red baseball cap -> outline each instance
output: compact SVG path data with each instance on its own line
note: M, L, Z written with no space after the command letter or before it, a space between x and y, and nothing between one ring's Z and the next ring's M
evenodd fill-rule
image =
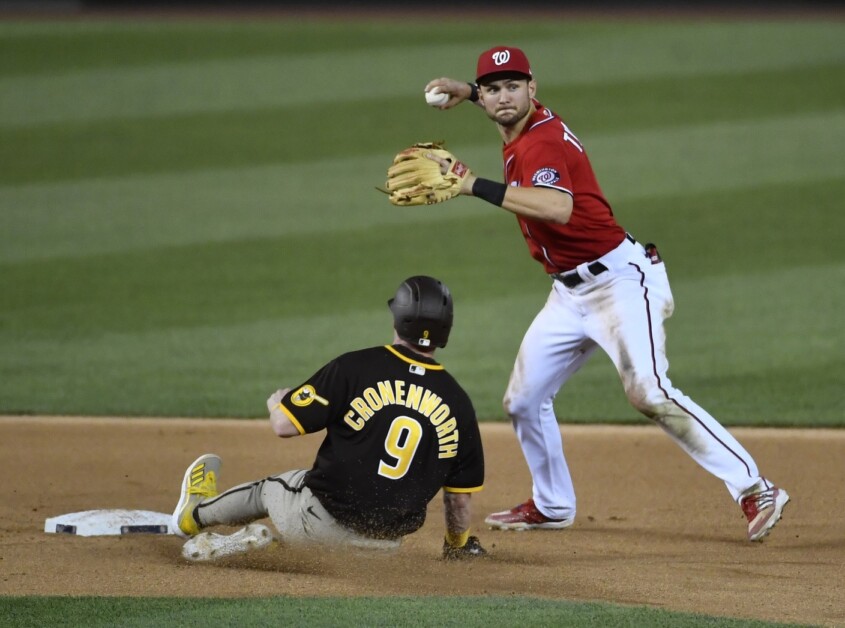
M476 77L477 83L489 75L504 73L517 73L533 79L529 62L523 51L518 48L505 46L498 46L481 53L478 59Z

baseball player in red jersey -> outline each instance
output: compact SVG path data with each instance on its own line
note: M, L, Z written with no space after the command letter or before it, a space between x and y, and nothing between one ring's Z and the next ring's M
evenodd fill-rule
M483 450L473 405L464 390L433 356L435 349L446 345L453 321L453 300L447 286L432 277L416 276L404 281L388 304L394 316L394 344L349 352L331 361L300 386L275 392L267 401L271 426L279 437L327 431L311 470L294 470L217 493L220 458L210 453L200 457L187 469L171 526L177 534L191 537L182 550L188 560L209 560L268 543L273 538L267 528L256 523L228 536L199 531L206 526L243 524L269 516L284 542L307 542L386 550L397 549L403 537L419 529L425 521L427 504L442 488L447 528L442 552L445 559L475 558L486 554L477 537L469 535L472 493L482 489L484 474Z
M641 245L618 224L594 174L584 146L562 119L535 99L537 87L526 55L516 47L496 46L479 55L475 84L440 77L427 83L426 92L436 87L451 96L441 109L449 109L468 99L477 103L497 126L503 140L504 183L468 175L461 185L461 194L475 196L515 214L530 252L552 278L552 288L547 301L524 335L504 398L504 408L511 419L533 479L533 497L511 509L489 515L484 522L498 529L563 529L573 524L576 513L576 498L553 405L555 395L598 347L605 351L616 366L629 402L639 411L657 424L703 468L722 480L747 517L749 541L761 540L780 518L789 496L761 475L752 457L718 421L671 384L667 374L664 321L672 315L674 304L665 266L654 244Z

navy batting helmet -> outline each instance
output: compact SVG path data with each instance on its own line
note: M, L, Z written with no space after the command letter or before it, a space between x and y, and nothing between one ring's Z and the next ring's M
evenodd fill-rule
M394 297L387 302L394 318L394 327L400 338L428 351L432 346L445 347L450 333L453 321L453 303L449 289L440 281L430 276L415 276L407 279L399 286Z

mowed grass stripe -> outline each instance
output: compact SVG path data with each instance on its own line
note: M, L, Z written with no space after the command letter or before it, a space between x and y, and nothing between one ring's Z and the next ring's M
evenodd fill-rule
M530 35L506 40L523 48L529 56L535 76L546 85L577 86L633 80L649 80L661 77L704 77L711 74L750 73L781 68L800 68L813 65L845 62L845 52L840 44L845 27L842 23L807 20L779 21L735 21L714 19L706 21L688 22L672 20L661 22L603 21L594 32L572 24L557 37L536 40Z
M845 108L830 112L766 118L737 122L720 122L614 134L594 142L590 134L573 129L585 143L608 199L674 195L679 196L710 191L715 192L769 184L810 182L842 177L845 160Z
M0 332L0 395L7 411L62 413L89 412L93 399L102 413L237 416L255 416L265 411L254 402L280 382L300 381L330 355L364 344L385 343L385 291L406 276L422 272L444 278L456 294L456 331L442 359L469 389L483 417L499 419L501 397L521 336L545 299L550 282L528 255L511 219L484 215L441 220L421 246L427 224L411 221L402 228L371 228L323 235L319 240L293 236L160 249L9 266L0 275L0 290L4 295ZM666 259L677 302L675 315L668 324L673 381L723 420L752 424L761 418L780 425L811 421L835 426L843 414L837 389L845 341L837 313L844 308L843 294L830 288L842 284L845 255L838 243L842 220L837 204L845 192L845 181L824 184L766 186L741 191L646 199L625 206L623 221L638 237L656 239ZM568 421L642 420L627 404L609 360L599 353L557 400L561 417ZM799 212L783 198L801 199ZM672 214L681 205L685 215Z
M135 19L61 22L38 22L0 23L0 76L49 76L122 67L129 69L169 64L175 61L210 61L280 55L322 54L333 51L339 54L360 50L373 51L380 47L424 45L465 41L467 36L479 37L477 25L440 21L435 30L410 20L397 21L357 19L353 16L343 21L298 16L270 18L260 22L239 19L229 20Z
M622 224L642 241L656 241L673 271L673 285L679 279L718 278L799 267L810 268L845 262L845 251L840 242L845 223L845 218L839 210L840 199L845 192L845 178L799 184L764 184L731 190L717 190L637 199L618 207L617 214Z
M35 337L91 337L107 332L133 332L153 329L239 323L278 317L330 314L343 302L345 313L381 300L383 285L392 286L405 276L422 273L442 277L458 295L463 289L475 299L496 297L505 288L514 298L546 291L549 282L536 262L530 259L514 222L505 216L453 216L434 225L408 219L400 228L390 225L327 232L316 238L294 234L156 248L5 265L0 276L0 293L4 294L2 320L4 332ZM672 271L673 283L708 277L722 278L789 271L794 268L814 269L845 262L839 241L843 220L836 208L845 186L842 180L834 184L751 188L744 192L652 199L625 207L622 223L643 241L657 241ZM781 202L789 191L806 202L800 212ZM735 217L735 206L745 207L750 215L766 213L766 221ZM685 215L671 215L677 205L686 205Z
M291 55L368 50L379 56L379 49L412 46L435 48L462 42L464 46L476 46L475 54L487 46L490 38L530 34L538 41L560 37L562 33L605 32L607 28L580 20L552 21L486 19L480 15L472 20L457 19L428 21L417 16L412 19L350 15L341 20L326 17L288 16L268 17L260 22L248 19L217 20L189 19L108 19L49 22L0 22L0 48L5 54L0 57L0 76L54 76L68 73L122 67L130 68L169 64L175 61L209 61L279 55Z
M749 121L764 118L842 110L845 91L845 64L820 64L799 68L784 68L702 76L649 78L638 80L627 79L601 85L572 87L538 84L538 98L560 115L581 127L604 133L615 131L657 129L667 126Z
M313 297L318 306L326 299L343 298L348 306L331 311L318 307L310 313L279 315L269 308L263 313L267 318L247 322L220 325L197 323L193 326L116 332L105 330L84 338L68 333L49 339L22 335L0 336L4 349L0 356L0 392L5 412L79 414L96 398L100 413L123 415L263 416L266 411L263 402L270 390L301 382L336 354L366 346L391 343L391 315L386 305L390 287L406 276L398 272L389 281L371 285L362 277L354 286L360 296L355 301L315 286ZM541 287L526 303L512 297L476 298L463 282L451 281L461 292L454 336L440 357L450 370L457 367L478 396L487 417L497 417L500 397L521 334L533 315L533 309L544 297ZM263 297L265 303L287 299L284 283L278 291ZM489 344L490 334L500 338L491 352ZM49 383L63 381L61 387ZM489 390L481 385L489 381Z
M428 139L458 138L467 134L460 130L477 118L480 112L468 107L446 115L425 106L421 87L416 98L391 98L336 102L325 100L308 105L268 109L241 108L222 113L186 113L182 115L148 118L125 118L82 123L56 124L23 129L0 129L0 161L7 165L0 173L0 185L141 174L187 172L209 168L244 167L268 164L298 164L343 156L363 156L379 151L391 156L407 144Z
M371 50L280 55L195 62L179 62L134 68L120 67L40 77L14 77L0 80L0 125L15 126L71 121L97 121L110 118L170 115L184 113L218 112L232 109L334 103L337 112L342 103L363 99L388 98L422 92L424 84L438 73L448 58L448 50L425 47L385 49L380 54ZM416 80L408 71L409 59L415 59Z
M383 299L384 285L393 288L406 276L423 273L442 277L457 289L469 281L475 282L495 268L497 282L483 281L487 291L498 293L504 284L521 285L517 280L525 272L537 271L525 252L515 224L508 220L481 221L471 218L455 218L436 227L409 221L401 228L386 226L327 233L318 239L293 235L140 250L6 266L0 274L0 292L4 293L3 328L9 333L90 337L107 331L124 332L214 324L228 324L281 316L316 315L334 312L342 303L344 313ZM540 271L539 277L547 286L548 280Z
M318 626L324 628L357 625L364 616L368 626L433 626L475 628L486 626L578 626L582 628L619 628L627 626L644 626L682 628L784 628L787 624L674 612L643 606L622 606L605 603L584 603L513 596L501 597L481 595L469 597L446 596L305 598L294 597L222 599L218 598L70 597L9 597L4 600L10 616L18 620L20 626L45 625L84 625L91 628L110 628L116 624L129 628L157 625L266 625L270 616L273 624L283 626Z
M152 330L130 333L106 333L90 339L58 338L54 340L9 340L0 361L4 412L63 414L83 413L97 399L97 413L136 416L159 416L164 415L253 417L266 415L265 401L269 393L284 385L299 383L340 352L367 345L387 344L391 341L389 312L385 306L383 313L346 311L329 316L294 316L236 325L200 325L191 328ZM41 391L52 382L63 382L44 395Z
M471 79L480 46L478 31L471 43L456 44L453 36L441 42L421 24L417 35L401 42L373 37L368 48L336 50L336 42L325 47L305 46L304 50L283 46L279 52L206 59L174 54L167 62L58 72L52 75L10 76L0 79L0 125L14 126L67 121L92 121L117 117L224 111L242 108L298 105L417 94L431 77L449 75ZM620 25L581 32L581 37L531 38L523 45L518 34L509 30L507 40L529 50L535 72L548 86L596 84L671 76L700 76L781 68L795 68L845 62L840 42L844 30L839 24L799 23L761 24L667 24L652 26ZM25 61L28 46L9 56ZM485 34L488 42L494 39L493 33ZM421 42L423 31L430 36Z
M359 282L361 298L339 313L285 315L242 323L116 332L104 331L87 339L64 335L52 339L4 338L0 367L5 412L84 413L95 398L102 413L122 415L263 416L266 393L276 387L299 383L336 354L362 346L389 343L389 311ZM764 419L784 426L809 420L835 426L845 410L842 398L820 408L819 391L836 389L835 374L844 368L845 337L839 326L822 318L808 331L801 313L807 302L841 309L845 303L829 292L829 282L845 280L845 263L814 270L809 282L807 268L677 283L678 313L668 322L673 381L716 415L733 424L752 424L761 418L759 407L776 407ZM548 284L532 286L535 295L481 295L463 282L456 282L456 331L440 358L469 391L481 417L502 419L500 402L522 333L543 301ZM599 352L556 400L561 419L576 422L601 420L644 421L627 403L609 360ZM796 288L787 292L779 289L786 283Z
M7 164L0 172L0 184L21 184L45 181L118 176L137 173L180 172L219 167L245 167L270 163L297 163L346 155L360 155L392 149L423 138L448 139L454 147L477 142L480 137L495 138L491 127L477 108L468 106L444 113L425 107L420 94L409 97L351 99L350 95L309 105L268 108L247 104L225 112L187 112L182 114L41 125L21 128L0 128L0 162ZM628 81L577 88L540 86L540 101L561 114L573 128L592 135L717 122L753 122L761 118L841 111L845 86L845 66L816 66L801 70L783 70L750 74Z
M383 186L393 153L373 156L346 158L299 164L283 164L241 169L200 171L188 174L170 174L0 188L0 260L7 262L92 255L163 247L277 237L308 241L311 247L320 248L323 236L344 238L344 232L382 227L397 229L423 221L431 223L423 229L443 233L439 221L459 215L491 214L492 208L468 199L457 199L452 203L418 209L393 207L376 186ZM499 160L493 147L466 152L466 158L494 169Z
M421 211L392 207L375 186L383 184L391 154L381 153L371 156L250 168L0 188L0 262L12 263L26 260L95 255L132 249L276 236L310 238L373 226L403 226L409 220L428 224L424 227L439 238L445 234L442 221L453 216L489 216L494 208L467 197ZM677 229L688 220L684 196L786 184L793 186L842 178L841 164L845 161L845 111L732 123L672 127L658 130L597 135L573 128L586 145L606 195L629 229L624 207L640 199L680 198L667 214ZM457 145L454 150L481 175L500 179L500 160L495 136L486 144ZM476 120L479 135L489 131L483 120ZM801 201L785 187L786 197ZM725 202L736 208L729 196Z

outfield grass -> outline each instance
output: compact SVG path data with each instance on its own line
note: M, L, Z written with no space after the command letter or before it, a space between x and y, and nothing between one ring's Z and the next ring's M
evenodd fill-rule
M13 626L121 626L126 628L138 626L237 625L336 627L359 625L364 626L544 626L591 628L646 626L654 628L699 628L717 626L728 628L761 628L788 625L768 622L718 618L639 607L622 607L596 603L579 604L538 599L486 597L433 597L377 599L371 598L273 598L256 600L186 599L155 599L72 597L68 598L0 598L0 608Z
M642 240L657 240L667 261L676 299L676 315L669 324L670 372L675 383L727 424L843 425L845 375L843 197L845 190L845 28L840 22L520 21L455 22L433 29L423 21L380 21L99 21L87 22L1 22L0 32L0 413L262 416L267 392L302 380L339 352L390 340L390 320L384 302L404 276L423 272L442 277L456 294L456 332L441 360L467 387L482 418L501 419L500 400L521 335L546 297L550 282L528 256L513 219L476 199L460 199L439 207L398 210L376 191L394 151L415 140L442 139L480 174L499 177L498 135L480 113L469 106L444 114L423 105L422 86L440 74L471 78L477 52L499 40L522 46L532 59L542 101L561 113L587 146L600 180L623 225ZM598 354L556 400L562 421L642 421L627 404L609 360Z

